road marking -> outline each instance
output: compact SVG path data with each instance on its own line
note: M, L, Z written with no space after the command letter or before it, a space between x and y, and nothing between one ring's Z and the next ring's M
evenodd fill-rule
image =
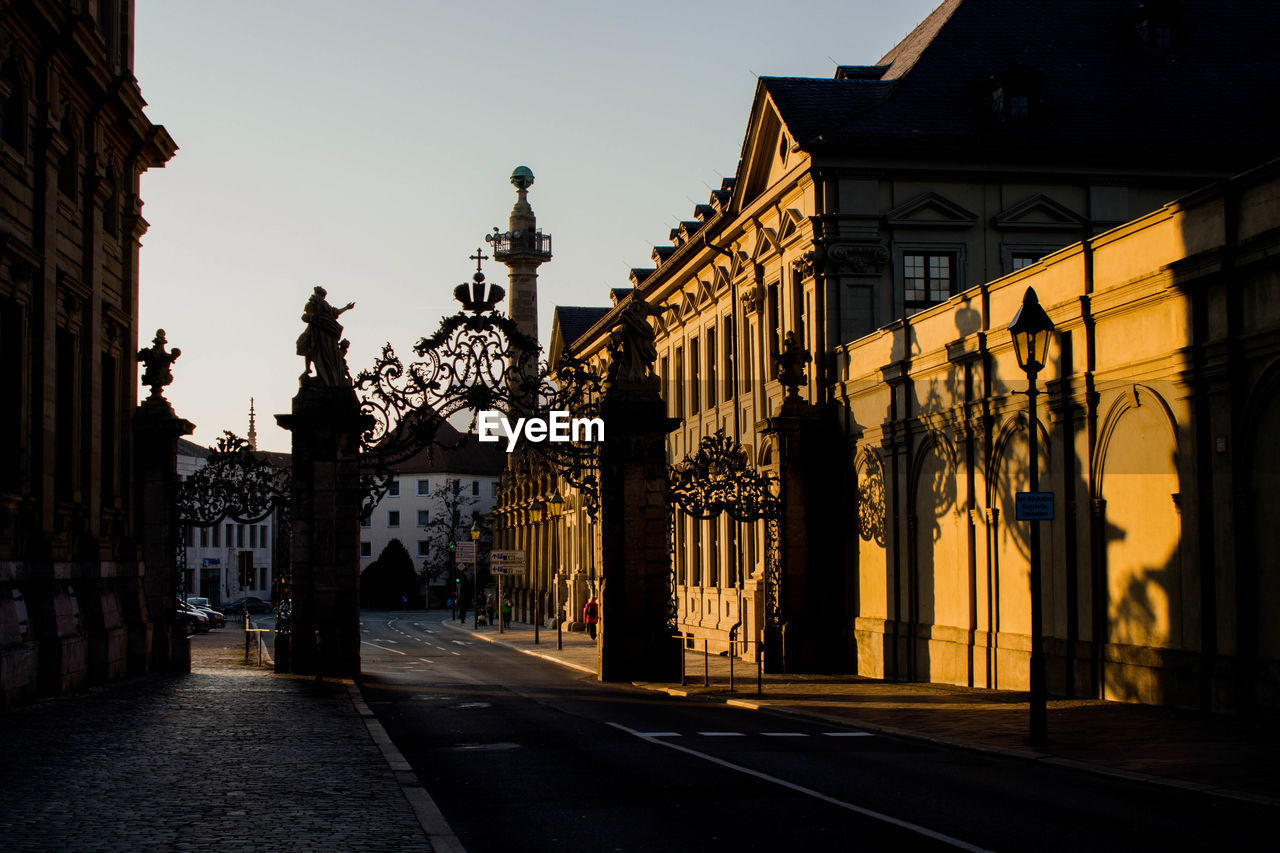
M402 655L406 655L406 653L395 649L391 649L380 646L370 641L362 640L362 644L368 645L378 649Z
M808 737L809 735L805 733L795 732L762 732L761 735L765 737Z
M676 732L636 732L635 734L640 737L645 738L672 737L681 737L680 733Z
M450 651L450 653L456 656L461 656L461 653L456 651Z
M464 645L469 645L469 643L454 639L455 640L451 640L452 643L457 645L466 646Z
M992 853L985 849L946 835L889 815L839 800L812 789L698 751L672 742L651 737L614 722L607 724L643 740L705 760L709 762L780 786L842 808L898 827L972 853Z
M419 660L426 663L431 664L434 662L433 661L428 659L422 658L417 659Z
M862 731L839 731L837 732L823 732L822 735L830 737L873 737L875 733Z
M745 735L741 732L704 731L701 731L696 734L707 737L741 737Z

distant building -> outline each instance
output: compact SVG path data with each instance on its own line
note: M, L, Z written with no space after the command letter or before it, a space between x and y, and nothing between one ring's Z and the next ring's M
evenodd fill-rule
M183 539L186 550L186 595L209 598L213 607L248 595L271 601L279 597L276 590L277 566L287 559L289 543L280 541L281 524L278 509L258 523L246 524L227 519L208 527L183 526ZM178 475L185 479L205 464L210 451L185 439L178 439ZM259 451L279 468L289 469L290 454ZM247 574L250 582L245 586L240 580Z
M447 594L448 572L452 567L449 542L470 542L469 532L476 517L487 515L494 509L499 477L506 464L507 455L499 444L480 443L474 433L462 434L445 421L436 433L434 444L402 463L393 466L394 474L387 493L361 524L360 554L362 571L377 559L391 539L398 539L412 558L425 587L434 587L444 590L437 598Z
M635 298L668 308L657 334L657 365L669 414L682 422L668 440L669 460L677 463L718 430L741 442L760 469L779 474L782 396L776 361L788 335L814 356L798 393L821 429L805 449L809 501L788 494L788 542L804 545L803 561L786 566L788 654L800 668L854 671L880 677L1026 689L1029 639L1026 547L1005 503L1020 477L1009 467L1026 437L1024 379L1012 364L1006 327L1026 285L1033 283L1061 332L1040 416L1060 517L1043 547L1054 551L1046 579L1051 688L1062 693L1219 708L1277 704L1277 647L1266 615L1280 606L1264 542L1233 537L1233 490L1275 479L1274 459L1243 433L1243 412L1272 416L1262 393L1277 337L1262 254L1276 224L1271 173L1188 197L1188 193L1275 156L1280 8L1272 2L948 0L874 65L839 67L833 79L760 78L737 171L630 276ZM720 519L676 523L673 568L679 629L718 650L764 637L765 526ZM532 583L552 573L588 581L598 572L599 534L575 493L555 526L534 520L521 508L567 486L547 478L499 507L508 540L529 541ZM558 312L552 348L603 366L618 307ZM1254 536L1280 528L1272 503L1256 504ZM555 553L550 573L532 565ZM1139 467L1125 470L1121 446Z
M0 702L77 689L148 665L145 636L148 617L138 599L139 575L131 429L137 398L139 240L147 229L138 189L142 172L165 165L177 147L165 129L149 121L133 70L134 1L32 0L0 7L0 364L0 439L6 449L0 461Z

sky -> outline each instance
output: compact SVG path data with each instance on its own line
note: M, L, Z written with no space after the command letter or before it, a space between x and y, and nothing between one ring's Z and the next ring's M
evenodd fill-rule
M254 398L260 449L288 451L290 438L273 416L288 411L304 364L295 351L303 307L315 284L326 286L332 304L357 303L343 318L352 375L372 365L388 341L402 357L457 307L451 290L474 272L472 255L495 225L504 231L516 194L508 179L516 165L527 165L537 177L529 196L541 230L553 237L553 259L539 270L539 332L544 347L549 343L553 305L607 305L610 287L627 287L630 268L648 266L653 245L668 245L668 232L737 168L758 76L832 77L837 64L873 64L928 14L940 0L796 0L792 3L646 0L642 3L389 0L137 0L135 67L151 121L165 126L180 147L173 161L142 177L143 216L149 222L140 262L140 347L160 328L180 351L166 395L178 414L197 425L193 440L207 447L225 430L247 434L250 398ZM506 284L506 268L491 260L484 265L488 280Z

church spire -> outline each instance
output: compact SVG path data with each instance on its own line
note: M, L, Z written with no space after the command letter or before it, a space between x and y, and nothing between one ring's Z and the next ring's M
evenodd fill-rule
M251 396L249 418L248 441L251 450L257 451L256 434L256 424L254 406L254 398Z

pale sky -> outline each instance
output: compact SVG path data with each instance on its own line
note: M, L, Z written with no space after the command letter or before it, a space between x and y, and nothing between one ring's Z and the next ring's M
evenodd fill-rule
M179 415L198 425L193 441L211 445L225 428L246 435L250 397L255 398L260 449L289 450L289 434L276 426L274 414L288 412L304 362L294 351L303 306L315 284L326 286L331 304L358 303L343 319L352 375L371 365L388 340L403 358L455 308L451 290L475 269L469 258L494 226L504 229L516 195L508 180L515 165L529 165L537 179L529 195L541 229L553 236L553 260L539 270L539 332L547 346L553 305L606 305L609 287L626 287L629 268L650 266L650 251L737 166L758 75L831 77L837 64L874 64L941 0L824 0L709 2L437 2L433 0L137 0L135 69L152 121L165 125L180 147L170 164L143 177L144 217L150 222L140 261L140 345L147 345L159 326L181 351L167 395ZM489 260L487 278L505 285L507 268Z

